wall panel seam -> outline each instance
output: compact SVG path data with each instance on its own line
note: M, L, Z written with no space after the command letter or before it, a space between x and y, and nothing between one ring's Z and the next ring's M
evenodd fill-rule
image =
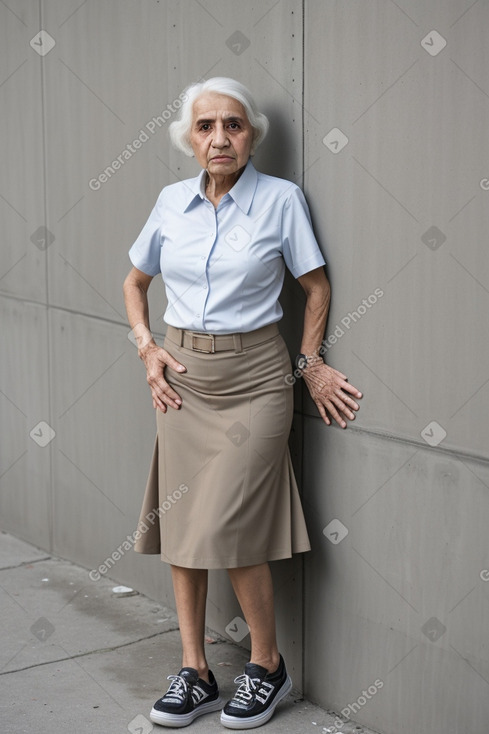
M301 592L302 596L301 603L301 669L302 693L306 688L306 661L305 657L306 645L306 631L305 627L306 611L306 605L305 601L307 592L305 576L306 572L306 560L302 553L301 564ZM302 116L301 124L302 142L301 150L302 158L302 185L304 189L305 179L304 173L305 165L305 113L304 109L305 101L305 60L306 56L305 51L305 0L302 0L301 7L302 36L301 40L302 46L302 56L301 60L302 66L302 108L301 112ZM301 462L300 466L301 474L301 487L304 488L304 459L305 449L304 442L305 414L303 408L303 401L301 401Z
M46 90L44 60L41 56L40 62L41 141L42 149L42 186L44 225L48 226L47 177L47 144L46 121L46 101L45 96ZM53 424L53 397L51 387L52 372L51 361L52 338L49 315L49 260L46 253L44 276L46 317L46 335L47 343L46 356L47 378L47 406L49 426ZM49 476L47 484L48 490L48 535L49 551L53 553L54 543L54 496L53 447L52 444L49 448ZM39 28L43 29L43 0L39 0Z
M409 445L425 451L433 452L443 456L455 458L462 460L464 459L480 463L484 465L489 465L489 457L455 448L444 448L440 445L432 447L425 443L414 439L372 429L355 427L349 425L347 430L356 433L361 433L381 439ZM323 421L320 417L306 413L302 411L300 413L304 420L307 418L316 421ZM332 425L328 430L345 430Z

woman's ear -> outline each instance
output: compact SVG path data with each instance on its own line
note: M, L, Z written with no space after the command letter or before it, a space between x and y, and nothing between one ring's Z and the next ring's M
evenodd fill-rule
M252 144L250 150L250 156L254 155L257 145L256 141L259 134L259 130L253 129L253 139Z

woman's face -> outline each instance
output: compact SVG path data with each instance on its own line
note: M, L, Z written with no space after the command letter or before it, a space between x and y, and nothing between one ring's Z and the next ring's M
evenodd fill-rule
M250 124L242 104L234 98L214 92L207 92L198 97L194 104L190 140L195 156L200 165L212 175L232 175L245 166L249 158L253 140L253 129Z

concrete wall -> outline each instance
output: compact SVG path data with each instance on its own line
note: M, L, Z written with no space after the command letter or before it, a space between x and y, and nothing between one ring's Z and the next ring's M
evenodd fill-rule
M0 302L4 340L0 372L1 440L1 527L35 544L93 569L103 562L135 528L154 437L154 416L142 366L129 339L120 286L129 267L127 253L163 185L197 173L196 163L169 148L165 123L151 125L190 81L222 73L247 82L272 122L272 133L255 162L261 170L298 181L305 187L333 289L327 359L365 393L358 418L347 431L323 425L298 385L292 445L314 547L309 556L274 565L281 644L296 682L314 700L337 711L350 705L353 718L387 734L438 732L481 734L487 730L489 667L486 623L489 605L487 526L489 519L487 328L489 285L485 240L488 224L489 169L487 163L489 10L487 3L458 0L429 2L293 0L250 2L175 0L149 1L13 0L0 4L1 50L0 208L2 223ZM172 605L168 568L157 559L127 552L110 571L111 576ZM221 632L239 612L224 572L214 573L210 590L209 625ZM284 290L284 335L293 353L298 349L303 296L290 277ZM161 335L164 304L162 285L153 283L150 294L153 329ZM125 163L102 184L97 177L125 150ZM127 153L143 129L148 139Z

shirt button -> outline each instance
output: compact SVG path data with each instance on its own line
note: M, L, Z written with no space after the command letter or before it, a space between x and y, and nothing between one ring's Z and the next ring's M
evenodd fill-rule
M204 256L205 255L201 256L201 260L203 260L203 261L207 258Z
M207 285L205 283L203 286L203 289L207 289Z

